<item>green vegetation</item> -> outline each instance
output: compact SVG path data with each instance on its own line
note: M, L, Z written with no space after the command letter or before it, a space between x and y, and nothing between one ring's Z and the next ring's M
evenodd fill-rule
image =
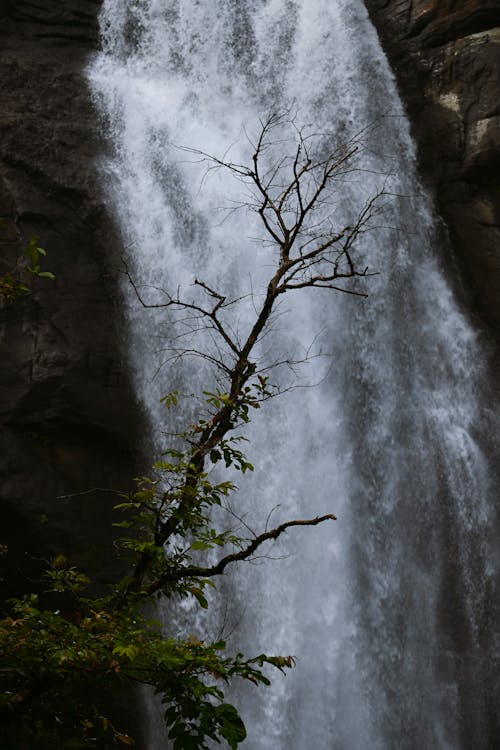
M38 245L38 237L33 236L25 247L21 256L15 266L7 271L0 274L0 301L10 304L19 298L30 293L30 288L26 279L29 275L44 279L54 280L55 276L52 272L41 269L41 259L46 256L46 251ZM5 221L0 218L0 230L5 228Z
M31 594L10 603L10 612L0 621L0 713L3 723L0 746L44 750L55 748L102 747L133 744L133 738L115 726L100 705L84 697L118 689L123 684L151 684L165 705L165 719L175 750L207 749L207 739L223 740L233 749L246 737L245 728L235 708L224 701L223 686L236 677L258 684L270 684L262 669L267 664L283 671L293 666L293 657L258 655L248 659L240 653L228 657L223 641L206 643L191 637L185 640L166 637L158 623L147 618L145 605L162 598L193 596L204 609L209 605L204 591L229 563L248 558L258 546L294 525L315 525L328 517L286 523L251 540L212 526L209 513L211 507L220 505L237 488L230 480L212 484L204 470L198 470L194 462L196 437L208 429L206 420L202 420L178 437L184 441L185 450L170 449L154 467L153 475L136 478L137 490L122 497L117 507L125 516L117 525L132 532L119 542L133 563L132 574L116 584L106 596L92 596L89 590L90 581L61 555L54 559L44 574L45 594ZM233 407L224 394L207 394L206 403L212 414L210 422L218 415L214 405L238 415L242 422L248 421L248 408L258 408L260 399L269 394L265 379L261 378L253 387L247 387ZM210 452L210 461L243 472L253 469L237 446L242 437L223 439ZM230 544L232 552L213 565L201 566L194 561L202 551L223 548ZM174 392L163 399L170 409L179 396ZM166 536L175 535L175 542L165 547Z

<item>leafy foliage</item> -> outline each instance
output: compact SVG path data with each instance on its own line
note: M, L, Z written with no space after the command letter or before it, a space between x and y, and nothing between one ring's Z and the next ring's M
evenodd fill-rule
M47 270L42 270L41 261L46 255L46 250L38 245L38 237L33 236L26 245L15 267L0 275L0 300L4 300L8 304L12 303L19 298L30 293L30 288L26 278L29 275L43 279L47 279L52 281L56 278L53 273ZM0 230L5 228L5 221L0 218Z
M107 596L91 596L89 579L60 555L53 559L44 575L44 593L11 601L9 612L0 622L0 714L5 728L0 731L1 747L28 747L33 750L54 748L107 747L133 744L133 737L116 727L101 706L107 704L104 696L126 684L151 684L165 706L165 721L174 750L206 750L208 740L223 741L234 750L247 734L235 707L225 702L223 687L236 677L258 684L270 684L262 668L268 665L283 671L293 666L293 658L261 654L248 660L241 652L228 657L225 641L209 642L165 636L158 623L147 619L144 604L154 597L178 595L194 597L203 609L209 605L203 589L214 584L193 569L193 555L216 548L244 549L245 541L232 531L213 528L208 511L236 488L231 482L211 483L204 471L193 474L191 439L197 434L198 424L182 435L186 443L186 450L170 449L154 468L154 477L137 477L137 488L116 506L127 518L121 525L133 532L119 542L136 563L136 575L120 581ZM232 446L239 438L223 441L216 459L243 472L250 467L240 450ZM157 542L161 527L175 518L176 542L168 548ZM183 504L185 477L190 477L190 504ZM147 560L148 564L137 578L137 569ZM224 394L217 394L216 401L224 404ZM99 696L94 702L83 698L87 695ZM213 394L207 394L207 404L212 404ZM252 389L248 393L249 403L254 397Z
M157 624L148 622L142 614L130 608L112 608L108 600L78 598L78 611L70 616L41 607L35 594L13 603L12 613L1 621L0 634L1 651L0 664L2 690L0 710L7 719L7 726L0 735L4 747L25 745L32 749L87 747L101 747L103 741L109 744L133 744L133 738L115 727L99 707L84 699L84 695L93 695L100 689L112 690L124 682L152 683L166 705L165 718L176 748L206 748L206 738L224 738L233 749L245 734L243 725L234 708L223 703L223 692L218 686L237 676L256 682L269 683L259 668L266 662L283 669L289 661L262 656L246 661L240 653L233 658L221 656L225 646L224 641L208 644L193 639L184 641L164 637Z

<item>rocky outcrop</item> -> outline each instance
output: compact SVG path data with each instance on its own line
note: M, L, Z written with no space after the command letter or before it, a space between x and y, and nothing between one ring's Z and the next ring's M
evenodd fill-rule
M0 594L7 596L36 584L43 558L62 552L77 564L83 564L104 583L117 564L110 542L111 508L115 498L105 490L124 487L133 469L132 451L137 442L137 413L128 380L126 363L120 340L114 253L118 245L99 193L95 156L101 146L98 122L81 72L97 42L99 0L17 0L10 2L0 1L0 213L8 224L0 233L0 256L4 270L13 264L30 236L37 235L47 254L44 266L55 274L55 281L31 278L32 294L0 311L0 543L8 545L8 554L2 557L3 579Z
M500 0L366 0L367 6L395 71L412 123L418 146L422 172L435 193L438 208L448 227L451 240L473 295L473 303L498 333L500 326Z

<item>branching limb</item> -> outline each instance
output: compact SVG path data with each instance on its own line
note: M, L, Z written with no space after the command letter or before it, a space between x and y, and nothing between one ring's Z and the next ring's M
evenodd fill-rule
M292 290L311 288L334 290L357 296L367 296L364 291L346 284L349 280L365 279L372 274L364 258L358 259L358 240L370 227L371 218L379 211L378 201L385 192L385 186L363 206L354 222L336 225L334 219L335 194L347 172L358 170L354 161L362 146L356 140L328 152L313 133L306 135L295 124L289 113L269 115L261 124L261 129L253 148L250 165L240 164L196 150L185 149L213 168L226 169L253 189L253 197L246 207L258 213L273 256L270 274L260 303L255 305L255 316L246 333L235 336L219 314L234 302L204 280L195 279L194 285L209 297L210 304L206 306L197 301L169 295L164 303L148 305L125 265L125 270L140 301L146 307L168 307L185 310L203 320L221 343L220 348L212 340L213 353L199 352L199 356L214 364L227 378L227 390L220 404L187 440L190 447L189 460L180 488L176 489L174 511L161 517L155 530L154 542L159 548L170 542L182 527L184 513L188 513L197 503L197 490L204 474L207 458L217 451L237 424L248 397L248 389L257 377L256 348L265 334L279 298ZM142 590L151 552L145 552L135 571L131 588L136 591ZM197 572L192 575L218 575L231 560L247 558L255 548L255 539L250 547L219 562L213 573ZM287 154L282 151L290 141L290 125L293 132L293 150ZM290 522L290 525L311 525L313 522ZM196 353L196 348L188 347L184 353ZM273 538L274 529L261 539ZM175 356L184 355L181 347Z
M146 596L150 596L174 583L187 578L207 578L222 575L226 567L233 563L249 559L265 541L278 539L288 528L300 526L316 526L328 520L337 520L333 513L311 519L288 521L273 529L266 531L255 537L249 545L238 552L230 554L222 558L217 564L208 567L198 566L188 566L170 571L148 585L141 593Z

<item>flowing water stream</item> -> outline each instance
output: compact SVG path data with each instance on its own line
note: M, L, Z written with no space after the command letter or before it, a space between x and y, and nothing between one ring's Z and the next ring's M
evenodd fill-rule
M241 485L239 512L258 531L273 508L273 520L335 512L337 523L292 535L269 554L283 558L242 566L229 577L224 593L228 611L213 612L210 626L249 654L258 651L296 654L298 666L287 678L275 677L272 688L235 693L248 729L247 750L480 750L495 747L495 714L498 703L498 554L493 543L498 525L491 480L491 440L495 423L480 340L457 303L433 225L432 211L416 177L413 146L392 75L361 1L341 0L104 0L101 16L102 49L87 73L103 118L111 147L101 166L109 200L121 228L127 263L151 302L165 289L187 288L197 276L227 295L261 294L269 264L269 248L256 240L263 235L257 215L229 209L245 200L244 187L222 171L211 173L180 145L241 161L251 158L251 139L265 114L291 108L301 124L313 123L325 146L361 133L364 149L362 167L339 182L335 210L340 227L383 185L385 212L361 241L361 251L378 275L366 280L367 300L332 292L300 293L283 304L273 330L259 352L263 360L290 352L299 360L308 352L316 355L296 371L279 376L303 386L264 406L251 424L248 454L257 471ZM209 377L196 359L172 363L173 318L143 310L125 284L131 356L138 396L150 415L152 433L159 442L166 426L157 399L169 389L197 390ZM244 332L254 311L250 297L239 306L233 324ZM157 750L162 742L151 731L150 749Z

